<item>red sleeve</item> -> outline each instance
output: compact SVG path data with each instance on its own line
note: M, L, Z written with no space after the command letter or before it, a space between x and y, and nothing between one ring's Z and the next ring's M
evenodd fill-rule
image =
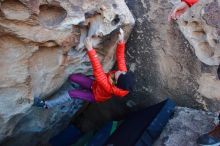
M119 97L123 97L129 93L129 91L120 89L116 87L113 89L113 94Z
M92 64L93 72L94 75L97 82L101 85L102 85L105 90L107 90L107 91L111 89L110 85L109 85L107 77L104 72L102 68L102 66L98 58L95 50L93 49L92 49L86 53L88 54L91 64Z
M199 1L197 0L181 0L185 2L190 6L188 7L190 7Z
M125 50L125 43L123 42L118 42L117 47L116 54L117 64L118 66L118 70L127 72L127 69L125 61L125 54L124 56Z

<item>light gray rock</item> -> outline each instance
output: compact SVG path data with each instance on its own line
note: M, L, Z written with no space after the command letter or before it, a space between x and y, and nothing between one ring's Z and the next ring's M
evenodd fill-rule
M136 79L135 89L132 95L129 99L134 101L139 106L146 106L163 100L164 98L169 97L175 100L180 106L204 109L214 111L220 111L220 105L219 98L220 92L220 82L217 78L216 74L218 66L214 65L210 66L202 62L197 56L195 52L196 46L190 42L193 41L200 41L197 35L197 39L192 39L190 28L182 25L177 21L168 22L168 16L173 6L170 0L154 0L150 1L146 0L137 0L131 1L127 0L128 6L136 19L136 24L127 43L127 50L126 54L128 67L134 71ZM190 9L183 15L179 21L184 20L191 22L195 20L199 26L204 27L205 33L204 35L213 34L212 38L215 39L217 32L217 28L209 24L218 23L218 15L214 17L207 15L206 19L210 20L207 24L200 15L200 8L206 5L212 5L213 0L201 1ZM219 46L217 42L213 49L215 53L213 57L218 56ZM205 14L214 13L215 7L208 10ZM190 17L190 16L195 14L195 19ZM181 0L171 0L175 2ZM209 45L208 41L206 40L207 44ZM217 13L219 9L215 12Z
M218 120L218 113L204 112L206 111L197 110L181 107L176 107L174 115L172 119L170 119L170 120L164 129L159 138L154 144L153 146L197 146L196 141L198 137L202 134L209 132L219 121Z
M181 31L193 47L193 51L200 61L208 65L213 66L220 64L220 49L219 51L220 45L220 1L208 0L201 0L197 3L183 15L182 15L178 21L179 27ZM220 82L217 78L216 73L206 72L202 74L198 80L199 86L198 92L202 95L210 99L216 100L220 100L220 85L219 87Z
M181 31L193 47L193 52L197 56L199 60L205 64L212 66L219 65L220 63L220 54L219 50L220 46L220 23L219 19L220 13L220 7L219 5L220 1L206 0L200 0L187 11L183 14L177 22ZM220 85L219 87L220 82L217 78L216 73L206 72L202 72L202 73L197 81L199 85L198 92L205 97L214 100L219 100L220 90ZM174 1L178 3L178 0Z
M181 16L178 22L180 29L183 33L186 38L194 48L195 55L199 58L199 60L208 65L219 65L220 63L220 50L219 52L220 44L220 7L219 5L220 1L210 0L201 0L188 10L185 14Z

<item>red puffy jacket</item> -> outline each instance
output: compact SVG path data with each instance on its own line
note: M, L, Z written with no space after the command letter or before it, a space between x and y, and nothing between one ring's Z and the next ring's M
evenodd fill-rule
M93 49L87 52L88 55L93 68L93 73L95 77L95 79L92 86L92 90L95 97L95 99L97 102L101 102L105 101L109 99L114 95L121 97L122 97L128 94L129 92L129 91L117 88L117 87L109 82L111 77L111 74L113 74L117 71L112 71L108 73L104 73L102 66L98 58L97 57L96 51ZM124 54L125 50L125 43L123 42L119 42L117 46L116 54L116 58L118 67L118 70L127 72L127 71Z
M181 0L185 2L190 6L188 7L190 7L199 1L197 0Z

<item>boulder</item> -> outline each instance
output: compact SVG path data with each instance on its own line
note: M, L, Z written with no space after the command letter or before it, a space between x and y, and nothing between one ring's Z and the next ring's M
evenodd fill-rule
M131 1L127 0L127 4L136 19L136 24L127 43L127 50L126 54L128 67L135 72L136 80L134 93L128 98L136 103L138 107L150 105L163 100L164 98L169 97L175 100L179 106L183 106L214 111L219 111L220 104L219 100L220 90L219 81L216 76L217 72L219 53L219 13L219 1L209 0L202 0L189 9L187 11L178 21L174 21L168 22L168 16L172 8L174 3L179 3L181 0L165 0L149 1L145 0L137 1ZM202 41L208 46L204 47L195 44L200 43ZM207 51L211 52L212 56L207 56ZM203 58L199 58L198 54L203 54Z
M107 71L112 68L115 60L115 50L117 42L117 34L119 26L124 29L127 38L134 24L134 19L124 1L120 0L96 0L92 1L86 0L70 0L66 1L60 0L2 0L0 3L0 76L0 143L4 143L4 145L35 145L40 141L46 140L57 132L52 132L46 133L50 130L56 127L63 127L75 112L72 111L73 105L69 104L64 112L60 112L60 108L56 108L48 111L32 108L33 98L35 97L52 98L54 93L61 87L71 73L79 73L92 74L91 66L87 57L83 42L86 36L94 36L94 48L97 50L99 58L104 65L104 70ZM35 136L34 141L31 137Z
M208 0L201 0L197 3L183 15L181 17L178 21L179 27L181 31L189 42L193 46L195 55L197 56L199 60L206 64L211 66L214 65L219 65L220 63L220 50L219 52L220 44L219 40L220 38L220 7L219 5L220 1Z
M210 111L220 111L220 81L216 78L217 66L213 65L208 65L201 61L197 56L195 49L201 49L193 45L192 40L195 42L200 41L199 37L193 40L189 28L183 23L185 19L190 22L195 20L189 16L196 14L196 20L201 27L207 28L207 34L211 33L215 34L213 37L217 34L217 28L210 23L216 23L219 19L215 16L207 23L198 15L204 11L200 11L203 5L206 9L210 8L210 11L206 10L206 13L212 13L217 12L216 7L213 8L213 1L211 0L204 1L200 0L200 3L196 4L190 9L177 21L168 22L168 16L174 4L180 2L180 0L126 0L126 3L136 19L135 26L130 36L126 45L126 62L129 69L135 73L135 87L133 92L121 100L117 98L114 98L102 104L91 104L88 108L75 122L85 131L103 126L105 122L114 119L122 119L125 115L131 111L137 110L157 103L169 97L173 99L179 106L188 107L196 109L204 109ZM219 49L217 44L214 45L215 53ZM205 15L206 19L211 18L209 17Z
M182 15L178 21L178 24L181 31L193 47L193 52L198 58L202 62L207 65L212 66L218 66L220 63L220 49L219 51L220 45L220 1L210 0L201 0L197 3L183 15ZM202 95L210 99L216 100L220 100L220 85L219 87L220 82L217 78L217 73L211 73L204 71L200 76L198 80L199 87L198 92Z

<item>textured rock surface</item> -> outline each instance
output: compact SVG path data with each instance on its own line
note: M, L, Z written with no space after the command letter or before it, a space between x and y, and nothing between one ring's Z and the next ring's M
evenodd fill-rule
M220 39L220 7L219 5L220 1L210 0L200 0L197 4L193 6L190 10L185 13L178 22L180 29L189 42L191 43L194 48L195 53L198 58L204 63L208 65L219 65L220 63L220 49L219 51L220 45L219 41Z
M220 64L220 49L219 51L220 45L220 1L208 0L201 0L182 16L178 22L180 30L193 47L193 50L198 59L204 63L211 66ZM220 81L216 79L216 74L208 72L204 72L198 80L199 86L199 93L206 97L216 100L219 100L220 96Z
M218 114L216 113L212 113L186 108L185 108L180 107L176 108L175 113L173 117L168 123L161 134L159 138L154 144L154 146L197 146L196 141L197 138L202 134L209 132L218 122Z
M179 105L196 108L201 108L219 112L219 95L220 87L217 86L220 82L216 77L217 66L209 66L201 62L201 61L196 55L194 46L191 42L192 38L182 35L183 26L174 22L168 23L167 17L173 5L170 0L164 0L152 1L143 0L139 1L127 1L128 6L133 13L136 19L136 24L127 44L127 59L129 68L135 72L136 78L136 86L135 93L129 98L140 105L148 105L159 101L168 96L174 99ZM207 27L207 31L206 34L213 33L213 38L217 33L217 29L201 20L203 18L198 18L198 23L202 23L203 27ZM195 13L197 9L198 15L201 13L197 8L197 4L194 11L194 7L182 17L189 15L191 10ZM212 4L212 0L205 2L201 0L202 5L207 4L207 7ZM214 47L217 54L219 44L217 40ZM213 16L213 23L220 20ZM195 19L187 17L189 22ZM177 2L177 0L172 1ZM199 3L198 7L200 7Z
M83 41L86 36L98 35L100 37L95 39L94 45L103 64L105 64L104 69L107 71L113 66L115 58L114 56L117 39L117 29L122 26L125 31L127 37L131 30L134 23L134 20L124 1L118 0L107 1L97 0L92 1L86 0L55 0L57 1L49 0L2 0L0 3L0 71L0 83L0 143L2 142L6 145L13 145L7 139L13 138L15 142L20 140L20 142L27 137L34 133L40 135L56 125L61 124L61 119L69 115L73 115L72 109L72 105L67 106L66 112L59 112L59 108L49 112L47 112L31 108L34 96L49 97L63 84L70 73L82 72L87 74L91 73L91 68L84 50ZM30 144L29 138L24 145L34 145L42 138L47 139L52 133L45 136L37 138ZM34 126L40 124L39 128Z

